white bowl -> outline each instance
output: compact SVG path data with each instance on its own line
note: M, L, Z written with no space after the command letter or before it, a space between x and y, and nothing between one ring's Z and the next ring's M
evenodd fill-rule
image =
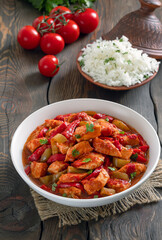
M70 100L67 100L51 104L40 109L33 113L24 120L19 126L15 132L12 139L11 148L11 155L13 163L17 171L24 181L35 191L46 198L52 201L62 204L75 207L92 207L99 206L111 203L121 199L134 191L151 175L155 168L158 162L160 155L160 145L158 137L155 130L147 120L139 114L131 109L119 104L112 102L103 100L93 99L74 99ZM73 112L86 111L89 110L107 114L113 116L122 120L137 130L143 137L146 141L150 147L149 157L149 161L147 169L142 178L135 185L124 191L111 196L95 199L74 199L62 197L48 192L42 189L33 183L24 171L22 160L22 153L23 147L29 135L37 126L42 124L44 120L49 118L53 118L58 115L70 113Z

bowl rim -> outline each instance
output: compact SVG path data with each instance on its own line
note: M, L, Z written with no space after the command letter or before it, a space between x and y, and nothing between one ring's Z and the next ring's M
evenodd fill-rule
M77 98L75 99L70 99L56 102L45 106L35 111L22 121L15 131L13 136L12 138L10 150L11 158L14 166L16 170L21 177L31 188L42 196L54 202L73 207L92 207L104 205L112 203L117 201L124 197L133 192L142 184L148 179L155 169L158 163L160 156L160 144L158 136L155 130L148 120L142 116L142 115L130 108L121 104L101 99L89 98ZM154 134L156 138L158 144L157 148L157 156L153 166L151 170L144 176L134 185L127 189L122 192L117 193L114 195L101 198L87 199L77 199L67 198L50 193L44 190L39 187L33 182L30 179L26 174L24 170L24 173L19 167L18 161L17 160L14 155L14 149L16 142L17 144L16 139L19 134L19 130L25 122L29 120L35 115L39 113L44 111L44 109L51 108L56 105L63 104L68 102L70 103L74 101L82 102L91 101L97 101L106 103L107 102L113 105L117 105L133 113L138 115L147 123ZM22 150L21 153L22 155ZM21 160L22 162L22 157Z

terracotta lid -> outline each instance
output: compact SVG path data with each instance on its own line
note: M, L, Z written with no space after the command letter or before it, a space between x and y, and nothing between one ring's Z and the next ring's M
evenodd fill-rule
M133 47L135 47L142 50L146 53L151 57L153 57L157 59L162 59L162 25L159 19L155 16L154 11L154 10L162 5L160 1L158 0L139 0L141 4L141 8L138 10L130 13L123 17L111 31L104 35L102 37L107 40L113 40L117 37L119 38L123 36L124 35L130 39L128 40L132 43Z

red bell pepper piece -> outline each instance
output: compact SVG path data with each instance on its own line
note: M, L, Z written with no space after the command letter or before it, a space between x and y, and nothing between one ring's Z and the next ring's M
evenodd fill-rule
M113 121L113 117L106 115L107 114L96 113L93 117L93 118L98 119L104 119L108 118L110 123Z
M137 153L133 154L132 153L131 159L138 162L143 163L147 163L148 160L144 157Z
M61 183L57 184L57 188L62 188L75 187L81 189L83 192L84 190L84 189L81 183L78 183L73 182L69 183Z
M31 161L38 161L43 153L44 153L45 149L50 147L50 146L45 144L45 145L42 146L38 148L29 156L28 160Z
M108 167L110 166L111 162L110 157L106 156L104 162L104 168L108 173L109 171Z
M133 149L133 154L137 154L136 153L139 155L143 156L144 158L145 154L145 153L139 149ZM135 160L136 160L136 159L135 158Z
M40 188L49 192L52 192L52 189L51 188L46 186L47 185L42 185Z
M72 114L66 114L64 115L59 115L54 118L55 120L59 120L64 121L64 118L70 116Z
M61 133L66 129L67 125L66 121L65 123L64 121L62 124L57 127L55 131L52 132L50 136L49 141L50 143L51 138L53 138L56 134Z
M148 145L142 145L144 146L140 146L139 149L145 153L146 152L148 152L146 151L150 148L149 147Z
M128 166L126 173L130 176L130 174L135 172L135 164L131 163L129 163Z
M31 170L30 165L29 165L25 168L25 172L28 176L30 174Z
M51 155L47 161L47 163L51 163L57 161L64 161L65 160L65 156L67 155L59 153L57 154Z
M143 146L148 144L146 142L140 134L138 134L139 143L142 147Z
M38 138L45 137L45 135L48 130L47 126L46 128L45 126L40 132L38 136L36 137Z
M99 166L101 167L96 168L93 172L94 173L92 173L83 179L84 180L88 180L92 178L96 178L99 174L101 170L103 167L103 165Z
M72 136L74 132L76 127L79 125L80 121L81 120L76 120L74 121L68 125L64 131L64 132L61 133L68 139L71 137L72 137Z
M118 140L115 140L113 143L118 150L121 151L122 150L122 146L119 142Z
M105 128L101 130L101 135L106 137L112 135L112 130L109 128Z

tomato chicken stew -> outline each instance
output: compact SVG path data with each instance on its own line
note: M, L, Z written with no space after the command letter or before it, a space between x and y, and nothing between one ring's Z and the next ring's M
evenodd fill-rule
M148 153L149 147L146 142L137 131L122 121L107 115L90 111L85 112L73 113L63 115L59 115L53 119L48 119L40 126L39 126L31 133L26 142L23 151L23 162L25 171L32 181L44 190L57 195L67 197L79 199L98 198L112 195L125 190L135 184L142 176L146 170L148 159Z

